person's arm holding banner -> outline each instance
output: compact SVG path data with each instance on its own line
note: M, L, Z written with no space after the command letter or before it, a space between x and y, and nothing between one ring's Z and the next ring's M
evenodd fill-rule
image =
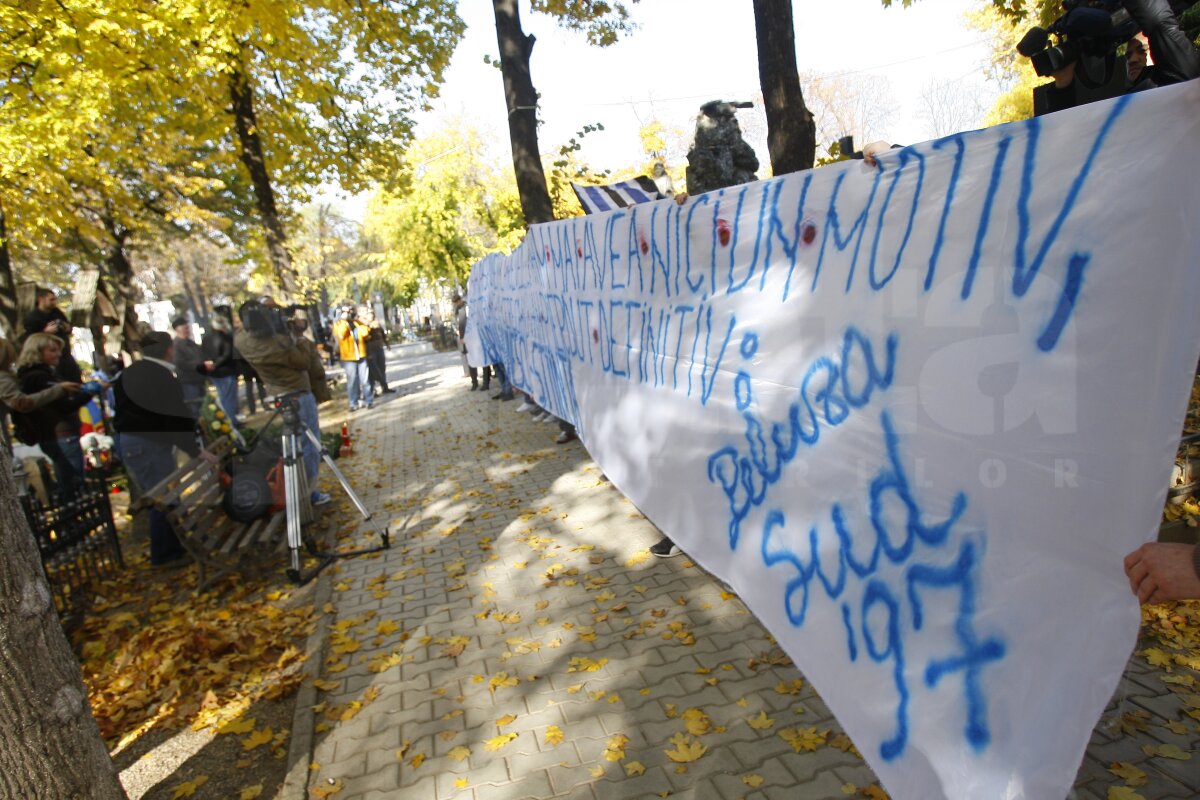
M1143 545L1125 558L1124 565L1133 592L1141 603L1156 603L1178 600L1200 599L1200 546L1186 544L1151 542Z

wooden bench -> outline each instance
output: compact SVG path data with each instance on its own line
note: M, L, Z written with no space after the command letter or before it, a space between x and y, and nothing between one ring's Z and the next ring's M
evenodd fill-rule
M285 525L286 515L280 512L246 523L235 521L226 514L222 504L223 492L220 463L230 451L233 443L227 438L223 438L207 446L218 463L199 457L193 458L147 492L135 507L152 507L165 513L183 546L194 559L198 568L197 593L203 592L207 587L225 575L258 562L286 547Z

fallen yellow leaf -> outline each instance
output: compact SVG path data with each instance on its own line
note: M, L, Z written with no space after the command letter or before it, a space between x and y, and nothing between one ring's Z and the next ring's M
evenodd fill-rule
M271 728L268 726L255 732L243 739L241 743L244 750L248 751L270 742L274 735Z
M645 772L645 767L640 761L629 761L623 765L626 771L627 776L631 777L644 774Z
M564 737L563 731L557 725L550 725L547 729L544 735L544 743L552 745L556 745L562 742Z
M239 792L238 800L257 800L261 795L263 791L263 784L259 784L244 788Z
M744 775L742 778L743 783L752 788L757 788L763 784L764 780L763 776L751 773L753 774Z
M323 785L319 785L311 789L310 793L315 797L322 800L340 792L344 785L342 779L337 779L336 781L332 780Z
M459 778L454 781L455 788L466 788L469 784L469 779L465 778Z
M1125 786L1109 786L1107 792L1107 800L1145 800L1144 796L1130 788Z
M686 728L689 733L695 736L703 735L710 732L712 728L712 724L710 719L706 713L700 708L690 708L685 711L682 716Z
M447 753L447 756L451 759L457 762L461 762L470 756L470 748L461 745L454 748Z
M413 769L419 768L423 763L426 757L424 753L418 753L413 756L410 760L410 764Z
M747 724L752 728L756 730L765 730L771 728L774 724L774 720L766 716L765 711L760 711L758 715L747 720Z
M499 718L494 722L498 727L502 727L510 724L516 720L516 716L511 714L507 714Z
M518 733L508 733L489 738L485 744L485 749L489 751L497 751L518 737Z
M612 762L616 762L625 758L625 752L624 747L630 740L622 734L617 734L609 739L603 755L606 760Z
M243 734L253 731L257 721L253 718L244 718L242 719L228 722L221 725L216 732L219 734Z
M664 751L668 758L678 763L685 763L695 761L706 753L707 749L701 742L692 740L686 734L676 733L669 741L677 746L673 749Z
M208 777L204 775L200 775L190 781L180 784L173 789L172 800L179 800L179 799L193 796L198 789L207 782Z
M1126 781L1129 786L1140 786L1145 784L1147 780L1147 774L1135 765L1127 762L1115 762L1109 767L1109 771Z
M1192 757L1191 753L1185 752L1176 745L1172 744L1163 744L1158 746L1146 745L1143 746L1143 751L1152 756L1159 756L1184 761L1190 760Z

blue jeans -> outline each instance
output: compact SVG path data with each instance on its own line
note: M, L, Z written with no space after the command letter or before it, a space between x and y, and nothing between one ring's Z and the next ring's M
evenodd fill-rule
M231 424L236 425L238 421L237 413L238 409L237 375L225 377L211 377L217 392L220 405L230 419Z
M301 422L320 439L320 433L318 410L314 395L310 391L298 395L298 415ZM302 443L302 455L310 490L316 491L320 461L320 453L318 448L305 436Z
M347 379L347 388L350 408L354 409L361 405L369 408L374 404L368 376L368 365L366 359L356 361L343 361L342 365Z
M117 439L118 452L128 472L143 493L147 492L172 473L176 468L173 445L158 440L151 434L121 433ZM164 512L152 508L149 512L150 534L150 559L152 564L161 564L180 556L185 552Z
M80 436L69 436L40 441L39 445L54 466L57 485L56 490L57 497L60 502L65 502L73 498L83 489L85 474L83 454L80 445Z
M500 385L500 392L503 394L511 394L513 390L512 384L509 380L505 367L502 363L498 362L494 366L495 373Z

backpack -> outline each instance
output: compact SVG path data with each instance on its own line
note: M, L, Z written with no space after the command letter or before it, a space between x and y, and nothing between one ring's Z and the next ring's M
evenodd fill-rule
M259 441L249 450L236 453L229 460L227 467L229 478L222 500L223 509L231 519L240 522L250 522L282 509L283 485L282 455L274 445Z
M14 439L25 445L35 446L40 442L35 414L12 412L11 416Z

